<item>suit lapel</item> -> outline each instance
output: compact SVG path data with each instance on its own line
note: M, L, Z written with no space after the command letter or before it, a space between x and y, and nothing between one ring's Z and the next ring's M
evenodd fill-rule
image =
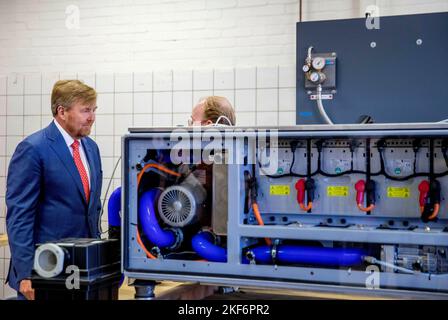
M94 195L96 191L96 187L97 183L96 184L97 173L96 171L97 169L94 162L94 154L91 147L90 146L87 142L87 139L83 138L81 140L86 156L89 165L90 177L90 194L89 209L93 202L93 195Z
M61 161L73 179L78 190L85 204L86 203L86 199L84 194L84 190L82 184L81 178L78 171L71 154L68 148L62 135L59 131L55 124L52 122L47 128L47 139L51 140L50 145Z

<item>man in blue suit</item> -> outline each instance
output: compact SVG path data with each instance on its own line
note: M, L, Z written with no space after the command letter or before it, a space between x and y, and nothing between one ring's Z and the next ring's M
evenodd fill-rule
M51 107L54 119L49 126L29 136L18 145L10 162L8 171L6 196L7 212L6 222L11 254L11 262L7 280L12 288L18 291L18 299L35 299L31 279L36 244L70 237L85 238L100 237L99 224L101 206L100 199L102 180L102 174L99 150L95 142L88 137L95 119L96 101L97 95L94 89L77 80L60 80L54 86L51 98Z

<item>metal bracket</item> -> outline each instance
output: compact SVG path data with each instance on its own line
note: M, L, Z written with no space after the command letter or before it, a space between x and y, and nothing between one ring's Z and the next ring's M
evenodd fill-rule
M333 98L333 94L323 94L321 95L322 99L323 100L332 100ZM311 94L310 96L310 100L317 100L317 94Z

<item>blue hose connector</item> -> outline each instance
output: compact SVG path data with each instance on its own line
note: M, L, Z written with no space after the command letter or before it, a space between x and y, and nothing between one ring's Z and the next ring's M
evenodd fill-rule
M207 260L213 262L227 262L227 251L226 249L216 245L213 242L213 235L209 232L200 232L192 238L192 245L193 249L198 255Z
M113 193L112 193L108 202L108 222L109 226L114 227L120 227L121 225L120 210L121 212L121 187L117 187L119 188L115 189Z
M143 233L146 235L147 239L160 248L173 247L177 242L177 238L175 234L172 230L163 230L159 224L156 216L155 203L160 193L160 189L150 189L141 196L139 203L139 215L140 221L142 228Z

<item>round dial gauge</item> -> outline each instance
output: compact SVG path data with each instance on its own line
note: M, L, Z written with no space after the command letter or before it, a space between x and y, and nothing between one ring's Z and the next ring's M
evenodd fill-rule
M320 81L320 78L319 73L315 72L312 72L310 75L310 81L316 83Z
M313 68L317 70L320 70L324 68L325 66L325 59L321 57L317 57L313 59L312 64Z

